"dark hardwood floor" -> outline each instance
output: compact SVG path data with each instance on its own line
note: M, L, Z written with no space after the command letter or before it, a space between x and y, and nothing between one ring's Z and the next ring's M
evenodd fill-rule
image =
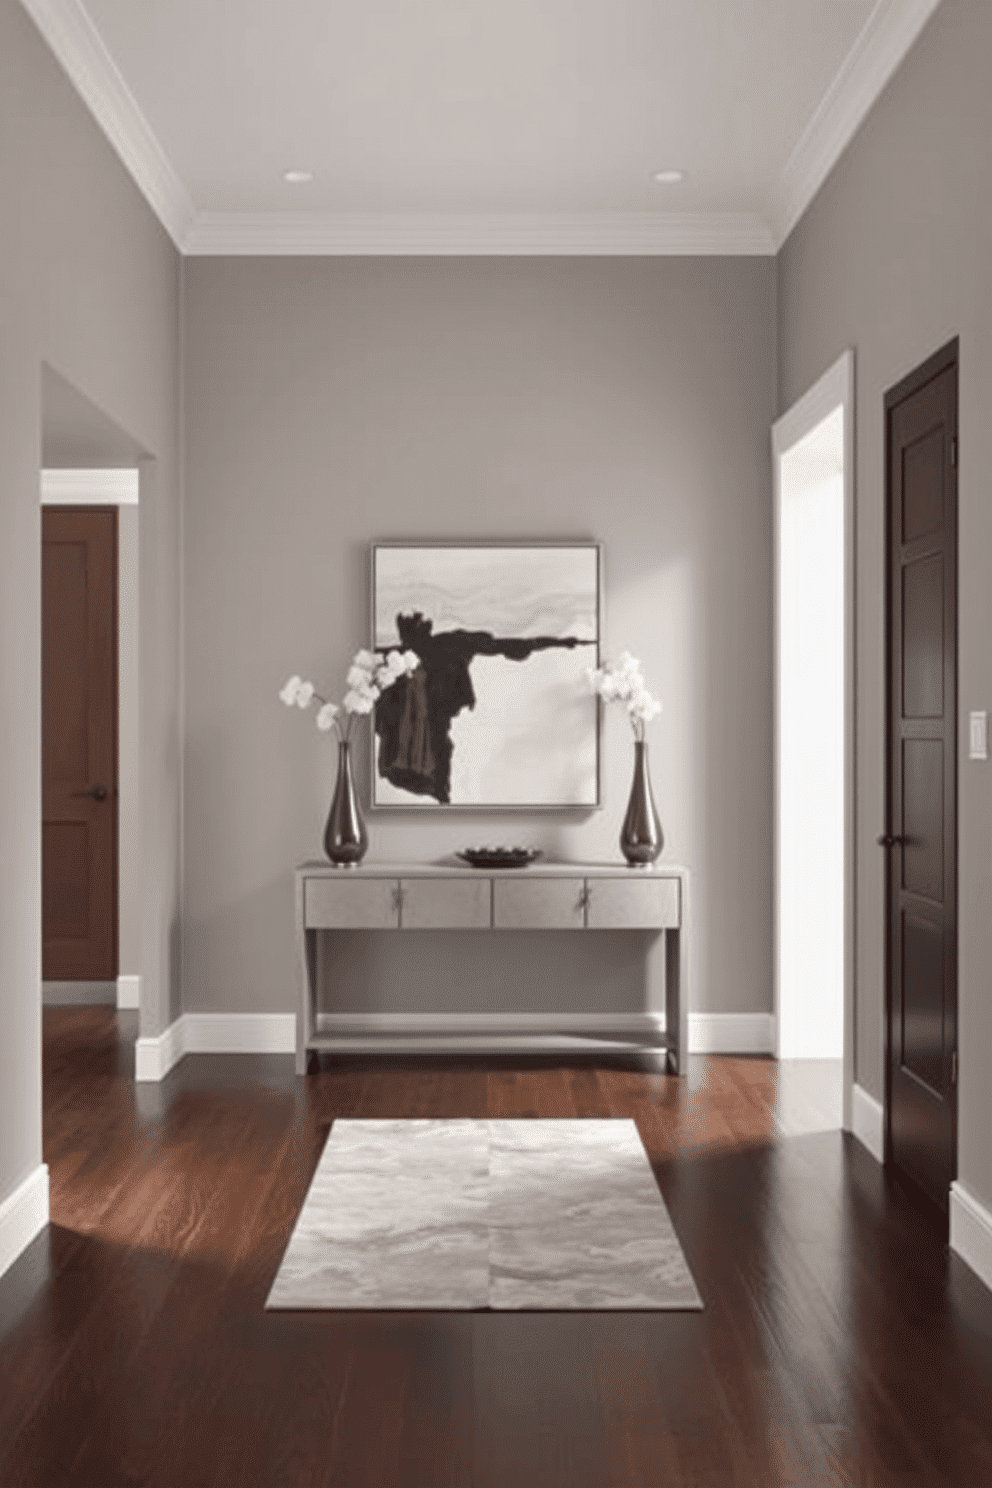
M682 1081L618 1066L499 1061L331 1063L298 1082L290 1058L188 1057L160 1087L132 1084L136 1014L63 1007L44 1012L45 1159L50 1164L52 1223L0 1282L0 1483L5 1488L240 1485L417 1485L421 1488L610 1488L614 1485L905 1485L992 1484L992 1298L853 1139L821 1129L815 1093L803 1099L796 1077L765 1059L693 1058ZM265 1313L262 1308L332 1119L338 1116L633 1116L640 1131L705 1304L703 1313Z

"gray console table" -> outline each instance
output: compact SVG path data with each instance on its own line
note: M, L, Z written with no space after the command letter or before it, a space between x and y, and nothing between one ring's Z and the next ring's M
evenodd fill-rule
M665 863L638 869L616 864L538 863L522 869L482 870L448 863L365 863L349 869L312 861L296 869L296 927L298 947L300 1012L297 1021L296 1069L304 1075L310 1051L350 1053L647 1051L661 1056L674 1073L684 1072L687 1049L689 875L687 869ZM356 931L406 933L422 930L476 930L494 937L515 931L568 930L583 934L602 930L640 932L645 946L647 1006L642 1013L392 1014L362 1015L318 1006L316 938L319 932Z

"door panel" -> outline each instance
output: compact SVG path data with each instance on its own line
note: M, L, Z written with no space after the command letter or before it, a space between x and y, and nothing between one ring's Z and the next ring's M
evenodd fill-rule
M904 913L902 922L903 934L902 960L904 969L901 1032L902 1045L901 1060L903 1068L924 1084L933 1096L941 1097L943 1074L942 1050L944 1014L943 940L940 926L910 913Z
M887 1004L886 1161L947 1213L950 1185L956 1174L957 904L956 863L957 559L957 342L950 344L885 396L888 554L888 652L887 657L888 739Z
M943 798L944 748L941 740L903 739L903 797L902 830L905 840L902 855L902 888L905 893L942 904L944 889L944 803Z
M117 778L117 509L44 507L42 511L42 976L49 980L112 980L118 973Z
M943 471L946 457L944 425L939 423L904 444L901 451L902 481L901 523L903 543L910 543L940 530L943 525Z
M903 713L906 718L941 718L943 714L943 656L944 634L943 554L939 553L906 565L903 571Z

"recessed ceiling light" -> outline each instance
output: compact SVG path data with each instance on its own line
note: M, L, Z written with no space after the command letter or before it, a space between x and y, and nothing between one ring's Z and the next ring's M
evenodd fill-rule
M291 184L303 184L309 182L313 179L313 173L305 170L291 169L283 173L283 180Z
M666 169L658 171L653 174L653 180L661 184L675 184L681 182L684 178L684 171L677 169Z

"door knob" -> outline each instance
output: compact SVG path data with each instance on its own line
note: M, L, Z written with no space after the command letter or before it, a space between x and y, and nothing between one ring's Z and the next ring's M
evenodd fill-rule
M877 844L887 848L905 844L906 839L903 835L882 834L877 839Z
M79 797L90 798L99 801L105 800L108 794L107 788L102 785L97 784L82 792L73 793L75 797Z

